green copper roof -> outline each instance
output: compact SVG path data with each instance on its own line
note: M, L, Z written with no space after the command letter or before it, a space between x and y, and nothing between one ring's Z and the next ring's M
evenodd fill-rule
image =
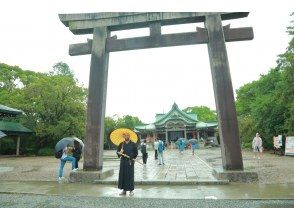
M154 124L147 124L149 125L145 125L135 126L135 130L141 131L148 130L148 131L155 130L156 129Z
M158 114L156 115L161 116L156 118L157 119L154 124L157 125L161 125L165 123L167 121L171 119L181 119L185 121L186 123L193 124L198 122L196 114L192 114L186 113L179 109L176 103L174 103L171 110L166 114L164 115Z
M197 129L202 128L206 128L217 127L218 126L218 122L200 122L198 123L197 123L196 127Z
M19 134L34 133L31 130L25 127L21 124L16 122L0 121L0 131L2 131L8 135L11 134Z
M17 115L22 114L23 112L23 111L16 109L5 106L0 104L0 115L2 112L2 114Z

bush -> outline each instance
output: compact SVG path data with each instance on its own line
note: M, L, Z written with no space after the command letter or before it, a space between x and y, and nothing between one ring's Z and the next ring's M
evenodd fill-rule
M54 156L54 149L48 147L46 148L42 148L38 151L37 155L40 156Z

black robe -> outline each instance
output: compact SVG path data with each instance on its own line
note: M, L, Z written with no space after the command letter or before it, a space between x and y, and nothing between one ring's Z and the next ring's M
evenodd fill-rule
M125 157L121 156L120 161L120 166L118 183L118 187L119 189L123 189L125 191L130 191L134 190L134 162L132 159L133 157L134 159L137 157L138 153L137 147L135 143L131 141L129 141L129 143L122 142L118 147L117 152L120 152L123 146L123 153L129 156L130 156L131 160ZM120 157L119 153L118 156Z

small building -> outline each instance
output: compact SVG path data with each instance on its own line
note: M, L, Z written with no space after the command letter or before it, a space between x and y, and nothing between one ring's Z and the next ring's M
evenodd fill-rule
M13 138L16 142L16 153L17 157L19 155L20 143L20 137L26 135L33 133L34 132L25 127L21 124L17 122L15 122L11 120L4 120L4 118L12 118L17 116L23 114L23 111L5 106L0 104L0 138L9 137Z
M165 142L170 143L177 141L178 138L192 139L192 138L200 140L201 138L205 139L209 137L215 137L215 133L218 126L218 122L205 122L199 121L197 115L193 113L187 113L179 109L177 104L175 102L171 109L168 113L164 114L156 114L155 118L155 122L147 125L140 126L136 126L135 129L141 139L153 139L157 137Z

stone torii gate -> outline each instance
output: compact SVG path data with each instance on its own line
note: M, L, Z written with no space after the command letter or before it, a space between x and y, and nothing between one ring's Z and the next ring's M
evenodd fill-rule
M87 117L86 136L84 154L84 170L94 170L102 171L103 166L104 120L105 115L107 86L109 53L119 51L150 48L175 46L199 44L208 44L208 49L218 118L223 169L228 170L243 170L243 165L233 91L225 42L249 40L253 39L253 31L252 27L232 28L229 25L222 27L222 20L242 18L248 16L248 12L215 13L203 12L138 12L134 13L130 12L122 13L94 13L72 14L59 14L60 21L75 35L88 34L93 34L93 39L83 43L69 45L69 54L73 56L80 55L91 54L91 61L89 83L89 93L87 107ZM197 27L195 32L180 33L174 34L161 34L161 26L188 23L197 23L199 22L205 22L205 28L201 28ZM131 29L150 27L150 36L119 39L115 36L110 38L111 31Z

